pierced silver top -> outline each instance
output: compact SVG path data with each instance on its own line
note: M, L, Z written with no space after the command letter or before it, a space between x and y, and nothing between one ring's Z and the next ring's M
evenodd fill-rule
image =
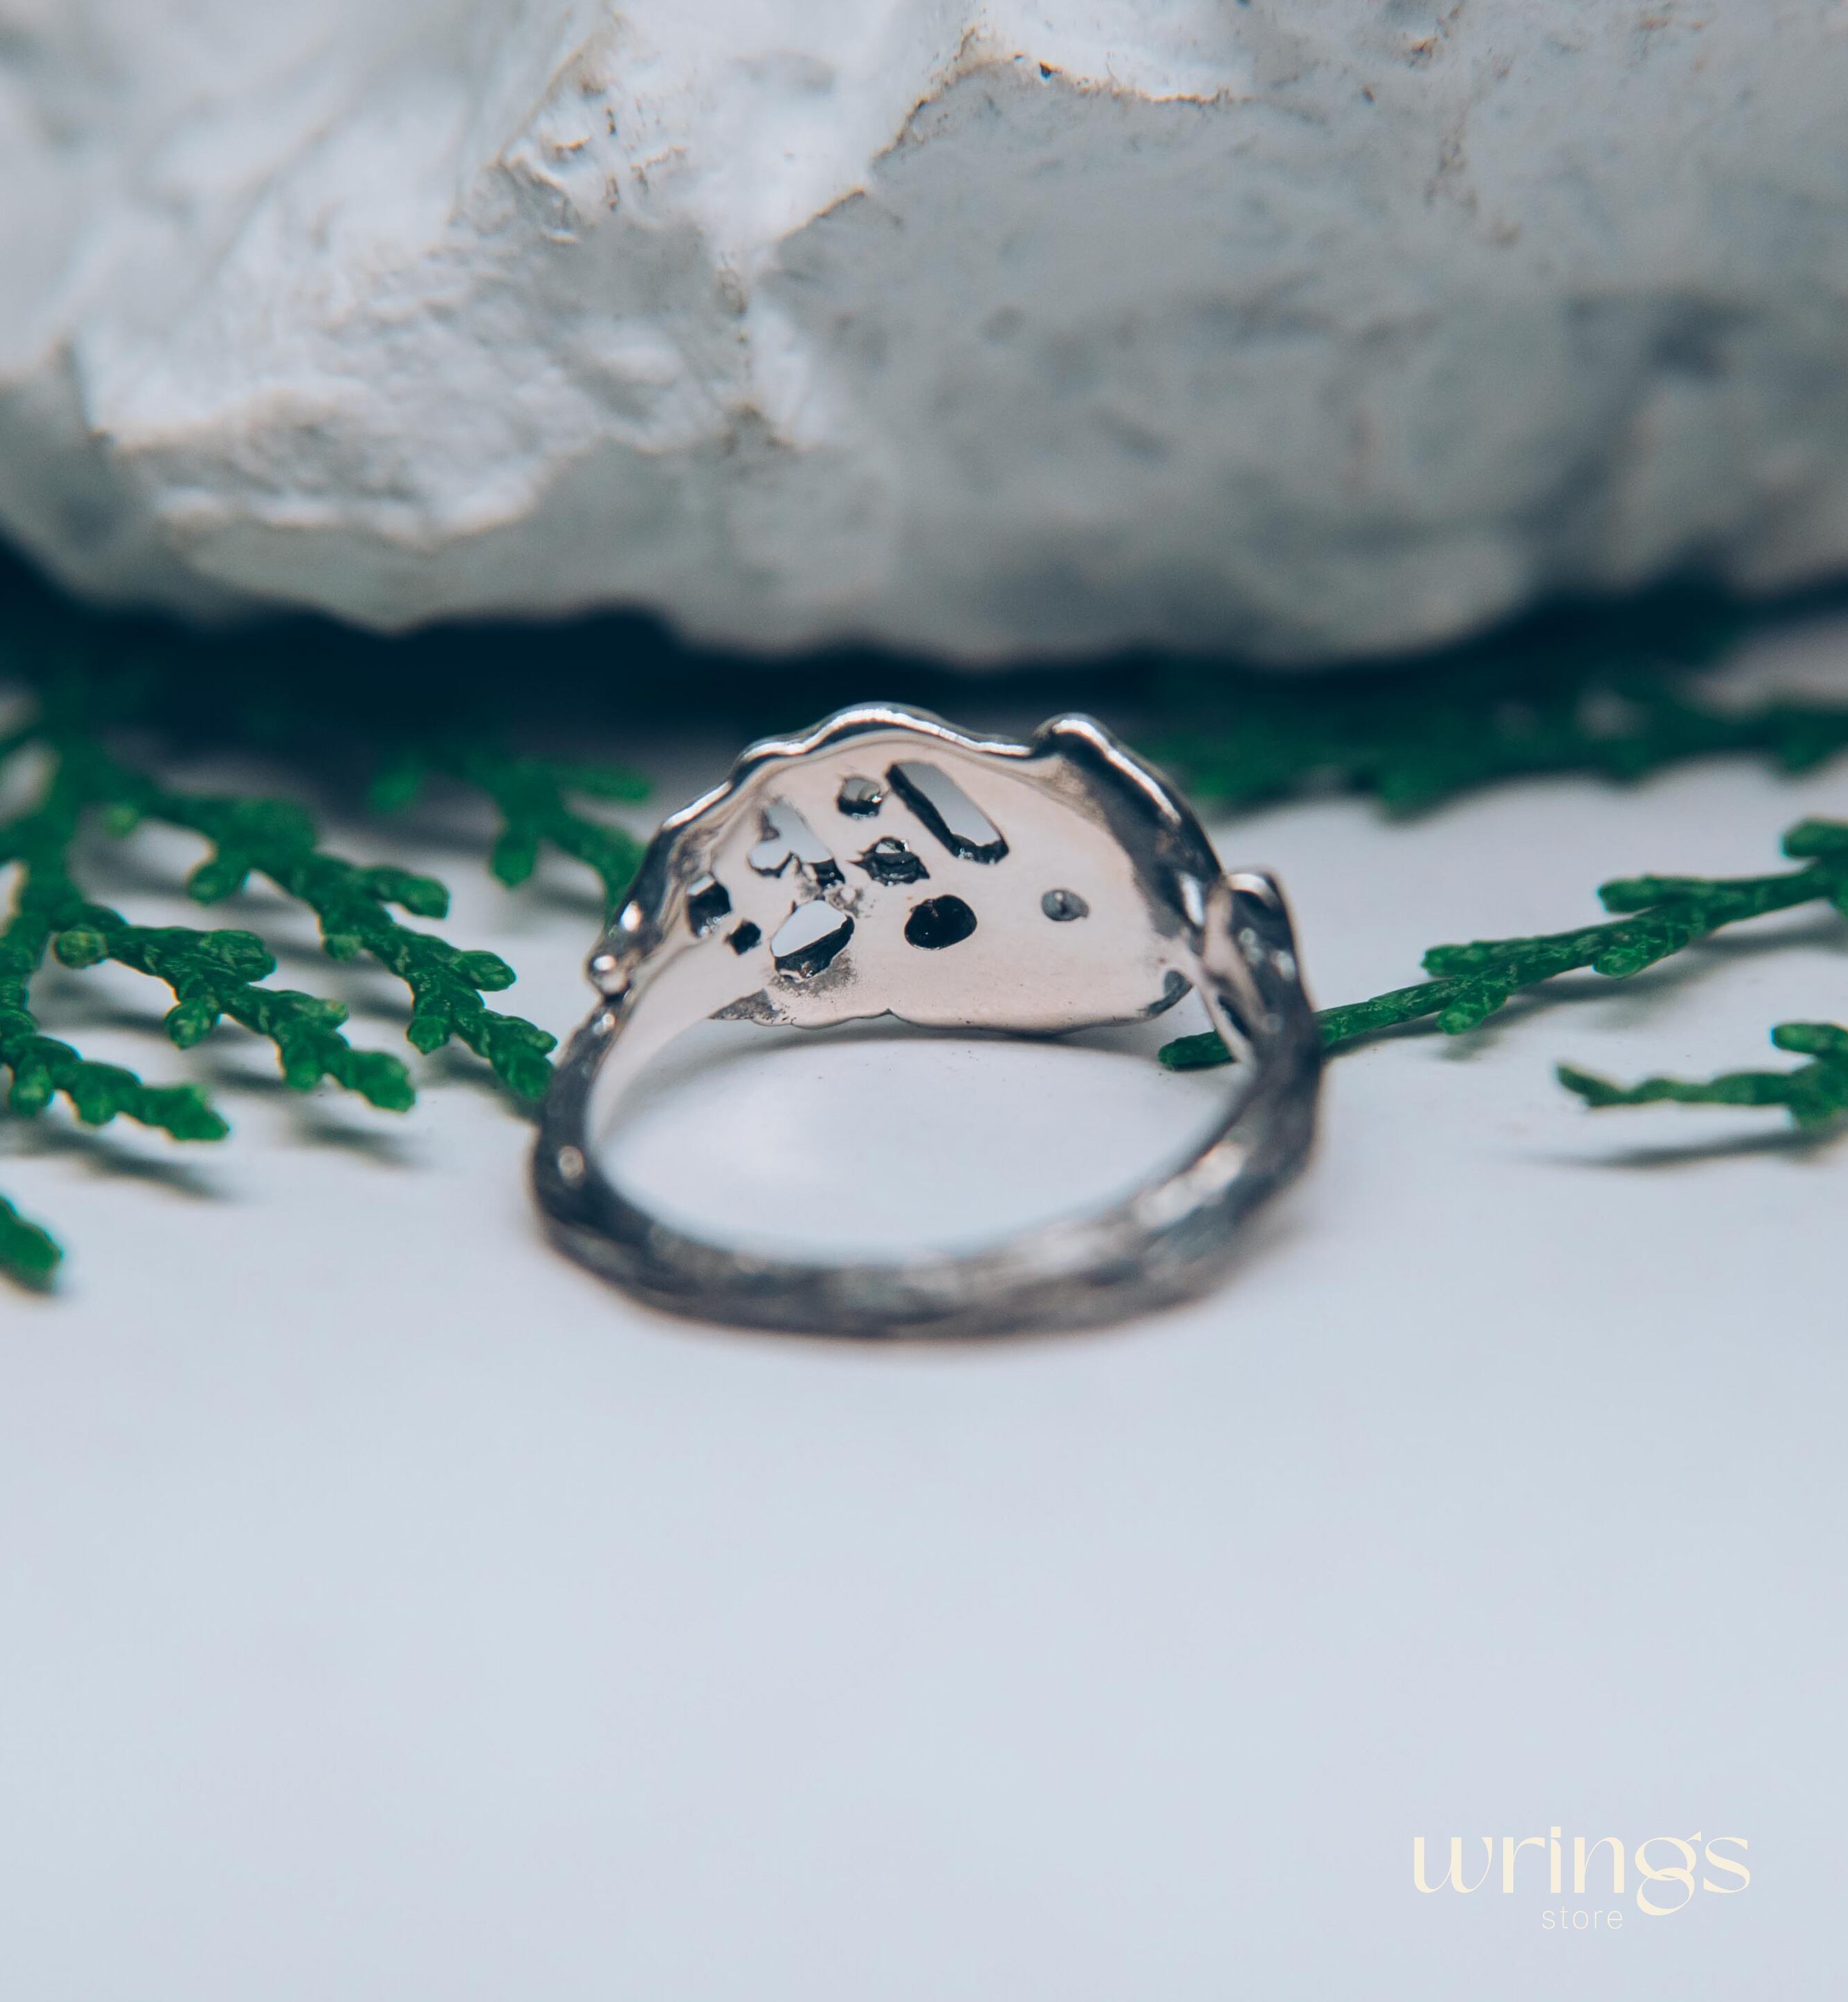
M1236 1221L1301 1163L1312 1132L1320 1050L1281 896L1267 877L1223 874L1198 821L1166 783L1087 717L1055 717L1025 742L965 734L922 710L874 704L843 710L805 734L751 746L724 783L664 822L589 968L603 999L569 1051L545 1106L535 1186L559 1243L635 1293L678 1311L761 1325L844 1332L967 1332L1107 1320L1197 1289L1222 1268ZM664 1045L697 1021L717 1016L808 1028L886 1014L917 1024L1044 1033L1133 1020L1159 1012L1194 986L1240 1065L1224 1124L1197 1150L1103 1213L1068 1219L982 1251L838 1267L762 1257L692 1239L651 1217L601 1175L588 1136L591 1091L612 1102Z
M678 1022L717 1013L807 1027L888 1013L915 1024L1047 1031L1134 1020L1166 1007L1186 991L1208 891L1219 871L1204 834L1160 779L1086 717L1055 718L1026 743L967 735L921 710L877 704L845 710L800 738L765 740L745 752L725 783L665 821L590 969L605 995L627 994L637 1013L664 1006Z

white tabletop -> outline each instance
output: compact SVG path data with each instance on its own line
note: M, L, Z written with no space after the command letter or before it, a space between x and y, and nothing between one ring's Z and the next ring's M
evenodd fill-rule
M162 1079L205 1075L239 1129L221 1150L0 1121L0 1185L69 1244L58 1298L0 1297L0 1992L26 2002L1028 2002L1821 1997L1848 1974L1839 1895L1846 1144L1794 1144L1775 1113L1585 1112L1551 1080L1559 1058L1625 1076L1765 1064L1774 1020L1848 1017L1848 923L1802 912L1745 930L1623 986L1592 981L1460 1041L1402 1037L1334 1065L1319 1158L1214 1299L1116 1333L934 1349L783 1340L689 1327L632 1307L544 1246L524 1193L528 1129L465 1061L423 1063L424 1104L407 1121L272 1086L265 1052L228 1028L190 1061L145 1033L159 994L117 972L56 976L54 1029ZM632 1163L687 1205L758 1226L895 1230L1080 1194L1104 1163L1158 1147L1208 1088L1118 1053L856 1040L726 1058L636 1137ZM1807 811L1848 813L1848 766L1795 783L1736 762L1681 769L1627 793L1576 780L1522 784L1397 828L1351 802L1295 806L1219 831L1222 853L1281 872L1320 1000L1410 981L1426 943L1578 923L1610 874L1773 868L1780 830ZM524 973L507 1002L561 1031L578 1015L594 909L563 868L518 895L432 846L459 898L449 936L504 950ZM1572 1836L1743 1838L1751 1884L1665 1917L1570 1884ZM1414 1888L1413 1837L1434 1857L1561 1829L1566 1890L1549 1895L1543 1850L1467 1896ZM657 745L665 805L721 767L721 745ZM392 986L302 954L283 980L387 1003ZM148 873L113 890L138 912L186 914ZM358 1012L356 1037L392 1048L391 1020Z

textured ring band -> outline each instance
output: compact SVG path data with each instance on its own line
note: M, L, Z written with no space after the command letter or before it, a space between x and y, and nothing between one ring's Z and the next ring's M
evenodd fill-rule
M1054 718L1026 742L965 735L922 711L876 704L842 711L804 736L753 745L724 783L664 822L588 970L601 999L568 1048L544 1107L533 1174L537 1198L558 1245L640 1299L678 1313L736 1324L853 1335L965 1334L1098 1324L1198 1293L1223 1272L1242 1217L1301 1167L1312 1140L1320 1048L1281 895L1265 875L1222 872L1198 820L1167 783L1086 717ZM671 1040L710 1017L811 1027L888 1013L910 1023L1043 1034L1151 1017L1192 989L1236 1059L1236 1084L1223 1118L1203 1142L1109 1208L1036 1226L993 1247L859 1264L777 1257L703 1241L653 1217L600 1171L591 1146L592 1092L614 1102Z

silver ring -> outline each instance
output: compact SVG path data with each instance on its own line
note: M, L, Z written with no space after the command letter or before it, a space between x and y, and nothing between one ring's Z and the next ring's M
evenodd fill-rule
M551 1236L563 1250L641 1299L677 1313L738 1325L848 1335L963 1335L1099 1324L1198 1295L1225 1272L1243 1217L1300 1168L1312 1142L1320 1048L1283 898L1267 875L1222 871L1198 820L1170 786L1087 717L1055 717L1026 742L966 735L923 711L872 704L842 711L804 735L752 745L724 783L665 821L588 967L600 1001L565 1053L542 1110L533 1184ZM599 1170L590 1133L592 1093L612 1106L672 1039L706 1018L812 1028L888 1014L911 1024L1041 1035L1149 1017L1192 990L1235 1055L1234 1085L1223 1119L1201 1145L1105 1209L1043 1224L989 1247L857 1264L779 1258L699 1240L648 1214Z

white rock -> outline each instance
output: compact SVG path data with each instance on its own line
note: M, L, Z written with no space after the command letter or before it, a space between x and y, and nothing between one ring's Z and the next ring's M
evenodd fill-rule
M280 602L392 628L444 615L652 605L704 638L772 646L866 636L976 659L1145 641L1238 648L1281 660L1401 646L1457 632L1543 594L1700 568L1751 588L1797 583L1848 563L1848 4L1818 0L0 0L0 524L80 589L212 612Z

